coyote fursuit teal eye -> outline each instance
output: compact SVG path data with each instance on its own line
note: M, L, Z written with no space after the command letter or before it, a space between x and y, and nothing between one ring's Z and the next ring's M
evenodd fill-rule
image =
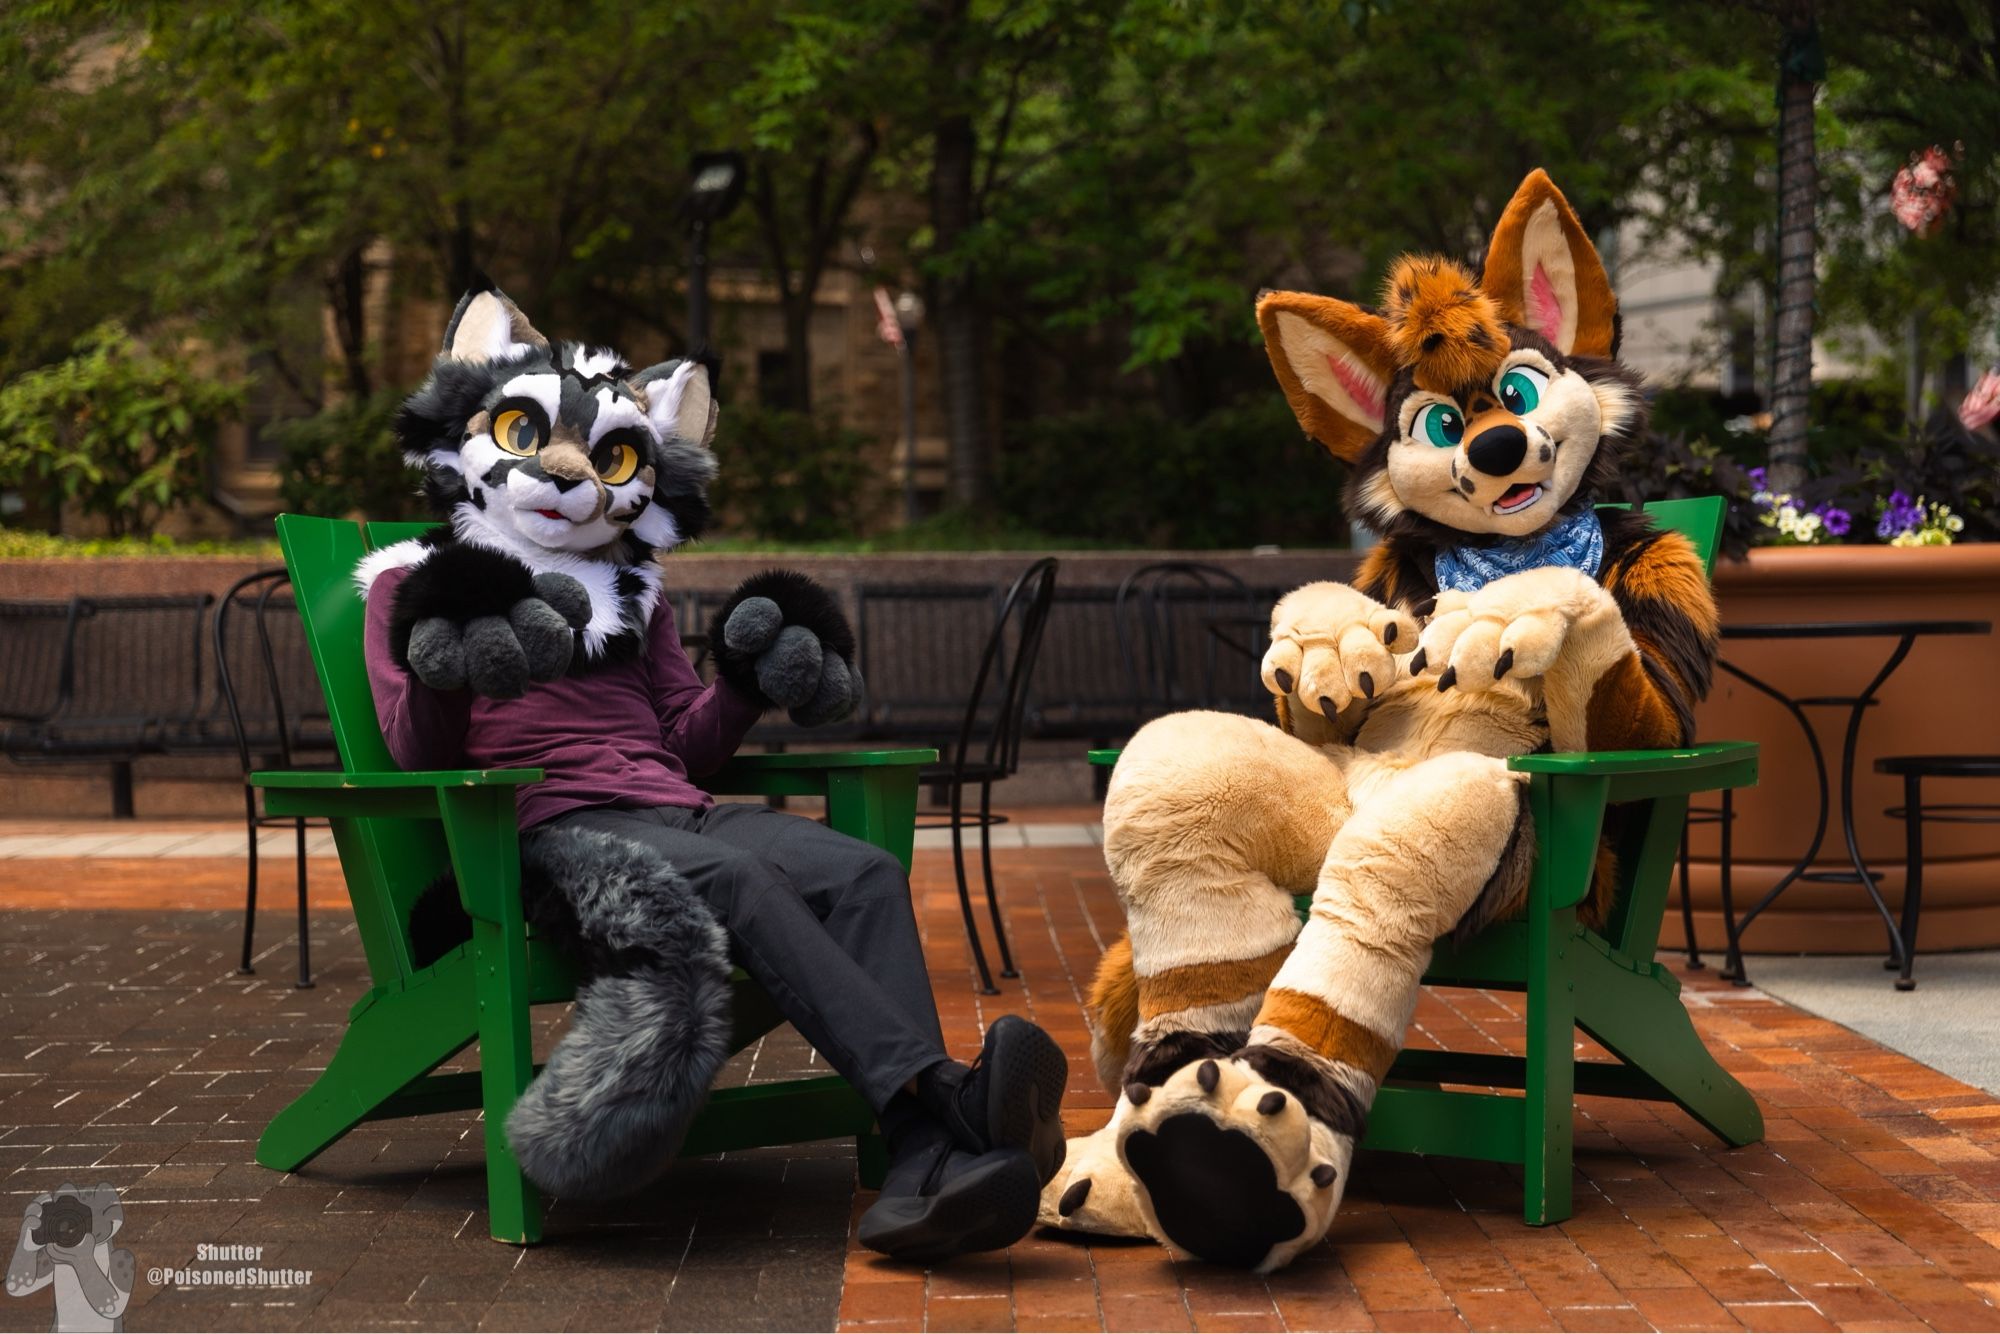
M1499 382L1499 394L1503 404L1510 412L1520 415L1532 412L1538 407L1542 394L1548 383L1548 376L1533 367L1519 366L1508 371Z
M1427 406L1421 410L1416 421L1417 433L1435 446L1443 448L1455 447L1461 442L1464 434L1464 420L1461 413L1450 405L1440 403Z

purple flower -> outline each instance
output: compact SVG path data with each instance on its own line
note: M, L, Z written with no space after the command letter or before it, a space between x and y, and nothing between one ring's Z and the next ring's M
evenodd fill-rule
M1767 470L1763 467L1755 467L1747 470L1747 475L1755 490L1762 491L1768 489L1766 485Z
M1814 508L1813 513L1819 516L1827 533L1835 538L1847 536L1852 525L1852 516L1850 512L1827 501Z
M1905 492L1899 489L1892 492L1884 505L1882 514L1877 526L1876 534L1879 539L1887 540L1903 532L1913 530L1921 526L1925 516L1922 508Z

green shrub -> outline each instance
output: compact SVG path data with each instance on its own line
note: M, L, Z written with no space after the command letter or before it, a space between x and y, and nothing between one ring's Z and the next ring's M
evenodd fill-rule
M116 322L97 326L77 342L69 359L29 372L0 387L0 487L49 487L56 499L104 521L113 537L150 533L167 507L203 494L217 429L241 408L241 388L216 381L177 353L147 349Z
M274 424L265 430L280 449L280 492L288 511L339 518L356 512L372 520L428 518L429 510L418 490L417 475L405 465L392 430L394 416L405 395L399 391L381 391L368 396L351 398L311 416Z
M723 411L714 447L722 465L710 495L727 535L785 542L853 539L877 517L885 497L877 443L864 433L799 413L744 406Z
M1100 411L1034 419L1012 431L996 471L997 498L1008 521L1052 535L1115 545L1178 548L1235 548L1259 545L1340 546L1347 543L1348 525L1340 506L1346 471L1303 433L1286 405L1277 397L1218 410L1192 423L1179 423L1151 411Z

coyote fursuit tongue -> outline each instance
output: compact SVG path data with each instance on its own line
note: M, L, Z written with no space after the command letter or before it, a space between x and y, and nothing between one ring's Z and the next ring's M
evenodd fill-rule
M1371 1104L1402 1044L1435 940L1470 936L1519 908L1535 861L1534 826L1510 754L1684 745L1713 668L1718 622L1701 559L1686 540L1638 514L1593 509L1644 418L1637 377L1617 361L1618 312L1607 274L1563 195L1536 170L1503 210L1478 275L1447 258L1407 257L1391 267L1376 309L1321 295L1269 291L1255 308L1273 370L1303 429L1349 465L1345 504L1355 522L1383 535L1350 584L1310 583L1278 602L1261 671L1275 721L1197 711L1146 725L1120 756L1103 814L1105 858L1127 916L1127 934L1100 961L1089 1004L1097 1072L1118 1103L1106 1128L1077 1142L1041 1200L1046 1224L1157 1239L1181 1253L1269 1272L1322 1240L1341 1202ZM1583 915L1604 913L1603 859ZM1294 896L1312 897L1302 926Z

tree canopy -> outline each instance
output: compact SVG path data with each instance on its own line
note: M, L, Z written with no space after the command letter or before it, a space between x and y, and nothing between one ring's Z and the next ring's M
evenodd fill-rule
M679 348L685 163L695 147L739 146L752 164L748 204L717 231L717 252L765 274L786 314L790 408L812 408L807 313L828 272L925 284L963 501L986 499L998 425L1043 413L1138 403L1182 421L1269 387L1255 348L1249 299L1261 286L1292 285L1369 299L1389 258L1411 248L1472 252L1527 168L1549 168L1593 230L1638 220L1721 262L1725 287L1770 286L1779 19L1769 5L1625 0L1343 0L694 0L681 4L270 0L21 0L0 10L0 381L57 360L102 321L201 337L221 360L285 382L309 408L376 392L373 351L389 336L370 297L371 256L389 249L431 296L448 297L480 267L503 274L544 324L607 341L640 333ZM1848 0L1821 15L1829 72L1817 105L1823 321L1895 348L1912 336L1938 361L1988 343L2000 293L2000 50L1989 8L1966 0ZM1955 152L1960 195L1940 235L1916 241L1887 215L1889 181L1911 152L1935 143Z

